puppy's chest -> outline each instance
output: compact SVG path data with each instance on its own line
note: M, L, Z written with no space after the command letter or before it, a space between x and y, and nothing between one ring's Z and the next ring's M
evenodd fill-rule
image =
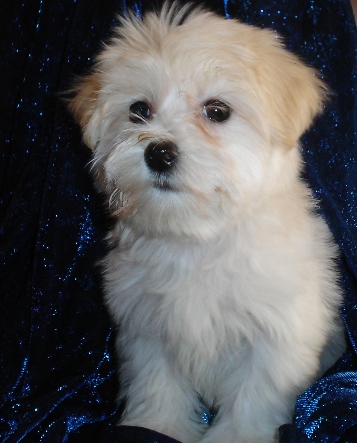
M237 274L227 270L223 261L212 257L212 260L193 254L185 254L181 251L177 251L165 260L163 254L153 255L152 259L139 262L137 266L143 270L141 273L135 272L135 267L128 268L127 273L123 268L122 273L128 280L132 279L131 273L141 275L140 281L137 281L132 291L128 290L123 296L132 300L132 304L123 303L131 311L123 313L128 318L135 334L139 331L143 335L156 337L163 340L165 346L172 355L176 355L178 359L194 362L197 358L212 361L218 358L218 355L232 350L241 340L244 334L244 322L240 318L244 309L236 282Z
M218 281L212 281L212 275L200 280L190 279L182 280L180 287L176 287L162 294L157 296L157 309L152 316L153 323L148 325L148 329L152 331L161 341L169 359L175 366L198 382L201 377L207 378L209 369L219 366L240 348L243 337L240 325L229 307L230 289L227 285L220 285ZM215 384L213 378L211 384Z

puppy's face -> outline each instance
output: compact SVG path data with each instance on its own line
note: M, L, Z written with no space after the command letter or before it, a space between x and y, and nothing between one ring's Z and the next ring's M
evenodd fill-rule
M298 140L322 105L323 85L299 60L284 50L274 33L218 17L210 13L196 10L184 17L172 9L159 15L149 14L142 20L130 17L123 21L111 43L98 57L95 69L79 86L70 106L83 130L84 140L94 151L93 166L98 184L107 194L112 211L139 231L150 235L185 236L206 239L216 235L244 213L254 210L260 201L289 183L299 173L299 159L295 149Z

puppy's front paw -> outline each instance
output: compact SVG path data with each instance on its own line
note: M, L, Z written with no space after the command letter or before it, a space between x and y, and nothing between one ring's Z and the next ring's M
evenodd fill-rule
M200 442L201 443L215 443L219 442L230 443L278 443L279 438L278 434L278 430L272 433L269 429L266 433L262 432L257 433L253 431L251 432L245 430L242 434L239 429L240 428L236 428L232 423L227 422L225 423L220 423L213 427L209 429Z

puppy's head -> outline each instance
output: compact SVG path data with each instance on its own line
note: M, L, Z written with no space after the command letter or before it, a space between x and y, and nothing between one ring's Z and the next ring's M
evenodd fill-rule
M165 7L161 13L149 13L141 19L130 15L122 20L111 41L97 58L94 71L79 83L70 107L82 128L85 143L94 151L93 167L98 184L107 194L112 211L137 230L151 235L188 236L203 239L212 237L268 196L297 179L299 168L298 139L311 123L314 116L321 110L326 88L312 70L283 48L281 42L275 33L219 17L207 11L182 9Z

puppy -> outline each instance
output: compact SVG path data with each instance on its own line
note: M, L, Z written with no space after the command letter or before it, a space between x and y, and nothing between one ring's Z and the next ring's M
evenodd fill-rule
M106 304L119 330L117 344L120 361L121 399L127 399L121 424L151 428L186 443L268 443L276 440L278 427L291 420L295 399L343 352L344 342L338 312L341 291L337 285L334 264L336 250L325 222L315 211L309 189L300 178L301 162L298 139L322 109L327 90L316 74L285 49L275 33L223 18L201 9L166 5L160 13L149 13L140 19L132 15L123 18L112 39L98 57L93 71L79 83L70 106L83 131L84 142L93 150L93 169L97 185L106 196L115 224L109 235L111 249L103 263ZM217 411L210 426L200 417L209 409Z

